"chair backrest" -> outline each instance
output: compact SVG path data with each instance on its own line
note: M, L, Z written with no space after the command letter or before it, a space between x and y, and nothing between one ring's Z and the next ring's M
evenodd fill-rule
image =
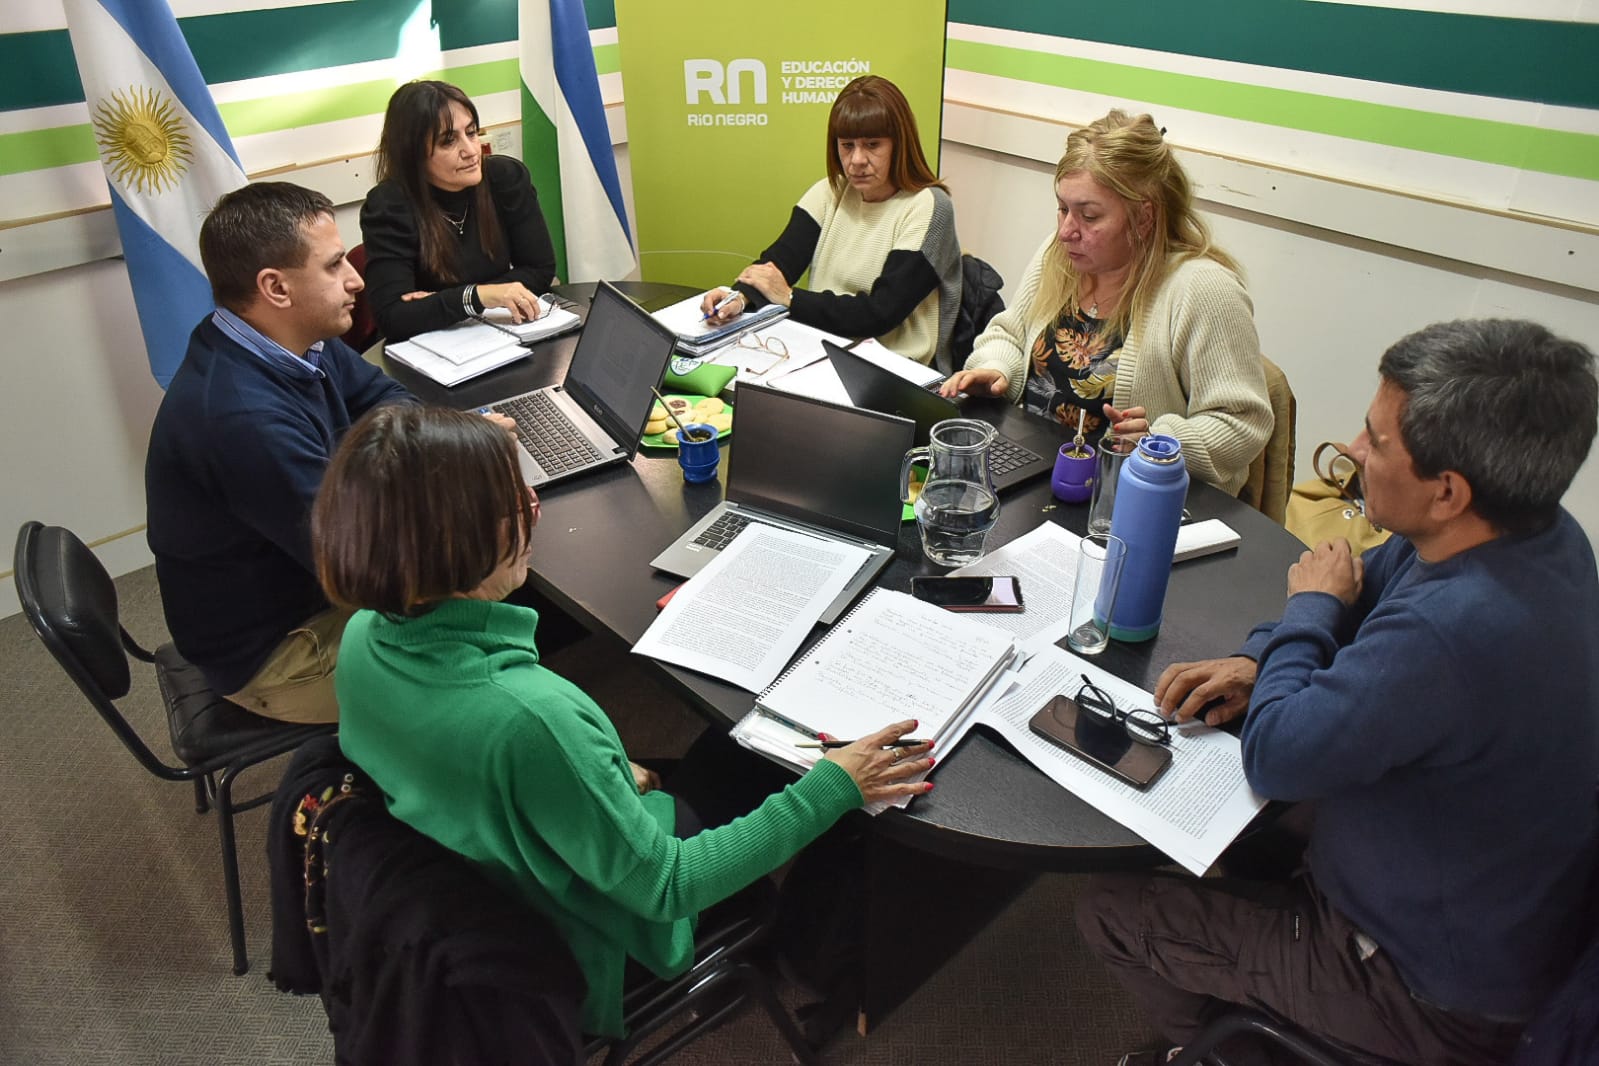
M15 583L24 613L44 645L124 744L147 769L159 776L172 777L175 771L161 762L119 711L114 701L126 696L132 684L127 651L135 647L120 626L117 595L112 578L84 542L65 528L29 521L19 531L14 555Z
M1246 481L1239 493L1240 500L1253 506L1281 525L1285 520L1287 505L1292 489L1295 458L1297 403L1284 373L1276 364L1263 355L1262 362L1265 373L1269 401L1274 415L1274 425L1270 437L1250 466Z
M962 291L961 302L951 339L950 350L953 366L939 368L948 373L958 370L972 350L976 340L996 314L1003 310L1005 305L999 294L1004 283L1002 278L990 264L972 254L963 254L961 258L962 270Z
M352 313L352 325L341 338L358 353L363 352L378 339L378 327L363 289L355 298L355 303ZM358 244L347 250L346 257L350 263L364 279L366 260L363 244Z
M467 860L389 815L380 789L342 756L335 738L323 736L303 744L289 763L274 800L269 847L273 852L273 974L281 989L303 992L320 985L341 1061L403 1063L506 1061L506 1046L518 1049L513 1061L582 1062L579 1007L586 984L556 925L502 888ZM297 810L306 795L318 799L309 818L310 838L294 837ZM305 973L305 953L315 956L320 973Z

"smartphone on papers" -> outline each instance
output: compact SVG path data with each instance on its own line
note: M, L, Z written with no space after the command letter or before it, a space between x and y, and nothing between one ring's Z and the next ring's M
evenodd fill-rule
M1028 723L1033 732L1138 789L1147 788L1165 772L1173 759L1169 746L1144 744L1131 739L1120 721L1105 721L1093 715L1082 714L1076 701L1064 695L1056 695Z
M963 612L1021 612L1024 608L1018 580L1015 576L920 576L911 578L911 596L952 611Z

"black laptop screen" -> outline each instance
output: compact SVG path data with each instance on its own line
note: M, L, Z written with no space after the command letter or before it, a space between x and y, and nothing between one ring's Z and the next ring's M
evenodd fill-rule
M630 452L636 448L653 399L651 388L661 383L676 337L644 310L604 282L596 288L593 302L577 343L565 382L568 393L620 444Z
M914 424L907 420L743 383L736 389L734 439L729 455L727 499L892 546L897 543L902 510L898 495L898 479L903 455L913 446Z

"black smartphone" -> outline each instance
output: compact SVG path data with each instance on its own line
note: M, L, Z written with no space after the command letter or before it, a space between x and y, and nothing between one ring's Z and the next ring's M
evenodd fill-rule
M922 576L911 578L911 595L951 611L980 612L1021 612L1024 608L1018 580L1013 576Z
M1097 716L1083 713L1075 700L1063 695L1056 695L1030 720L1030 727L1034 733L1052 742L1123 781L1140 789L1148 788L1168 767L1173 759L1169 746L1144 744L1131 739L1120 721L1105 721Z

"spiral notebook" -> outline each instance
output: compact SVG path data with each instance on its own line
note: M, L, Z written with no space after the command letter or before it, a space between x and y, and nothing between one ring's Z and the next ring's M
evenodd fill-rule
M897 592L875 588L783 673L772 686L758 696L755 709L733 728L731 736L745 746L803 770L815 761L817 751L794 746L823 733L839 739L855 740L903 719L917 719L917 735L937 742L952 735L1019 654L1011 634Z

